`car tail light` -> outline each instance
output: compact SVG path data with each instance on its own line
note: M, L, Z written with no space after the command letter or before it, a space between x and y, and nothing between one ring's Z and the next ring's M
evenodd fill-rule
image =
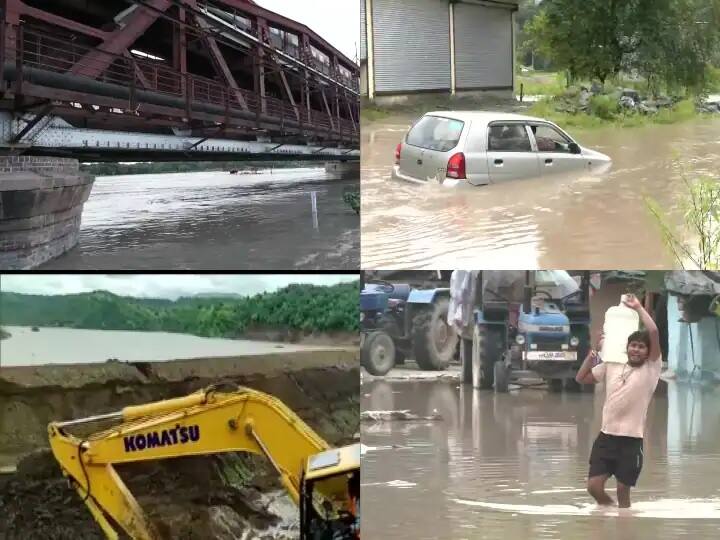
M399 165L401 154L402 143L398 143L395 150L395 165Z
M459 179L466 179L466 173L465 158L464 154L461 152L455 154L448 160L446 176L450 178Z

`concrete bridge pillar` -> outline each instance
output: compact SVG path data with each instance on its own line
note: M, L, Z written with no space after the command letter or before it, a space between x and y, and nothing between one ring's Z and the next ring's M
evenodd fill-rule
M360 162L359 161L340 161L326 162L325 167L325 172L329 175L339 179L360 179Z
M0 270L30 269L60 255L75 246L78 242L83 205L90 195L94 177L80 173L77 159L34 156L0 156Z

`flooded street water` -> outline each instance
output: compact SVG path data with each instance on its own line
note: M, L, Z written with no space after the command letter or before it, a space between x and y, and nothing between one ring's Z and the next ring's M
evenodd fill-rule
M443 421L425 422L400 421L362 425L362 440L370 449L363 457L364 534L369 537L391 539L504 539L517 538L646 540L688 538L718 538L720 531L720 390L703 392L671 382L665 395L656 395L649 409L643 472L631 494L634 507L619 514L618 509L597 510L585 490L589 453L601 423L602 393L551 393L543 389L525 389L502 395L448 382L401 382L373 381L361 386L362 410L408 410L419 415L442 414ZM614 496L615 480L608 481L608 492Z
M42 269L227 269L313 269L317 268L356 269L359 264L359 217L343 200L344 191L357 191L358 180L341 180L333 178L322 168L269 169L254 175L231 175L225 171L102 177L96 179L91 195L84 208L79 245L68 253L44 265ZM317 201L317 224L313 218L311 195L315 191Z
M720 167L720 119L707 119L672 125L655 125L639 128L605 128L586 131L568 130L582 145L609 155L613 160L613 168L604 176L562 176L523 180L459 191L436 185L419 185L389 180L396 148L413 119L405 118L389 123L364 123L362 130L362 268L406 269L477 267L479 261L484 268L563 268L571 261L578 268L666 268L675 264L664 245L659 228L646 208L644 197L653 197L668 214L672 223L679 224L678 195L685 190L674 160L680 159L694 177L704 173L716 174Z

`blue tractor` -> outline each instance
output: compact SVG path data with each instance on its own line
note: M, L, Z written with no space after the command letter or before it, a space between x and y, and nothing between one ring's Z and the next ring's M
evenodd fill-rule
M507 392L509 383L528 377L542 378L551 390L578 389L574 377L590 346L589 272L545 271L483 271L476 274L474 287L475 295L471 326L463 328L461 347L462 374L463 382L470 383L476 388L494 388L496 392Z
M445 370L457 350L458 336L447 323L449 288L418 289L408 284L401 284L380 280L374 280L364 285L360 295L361 329L361 363L370 374L384 375L397 364L403 363L406 357L413 357L421 370Z

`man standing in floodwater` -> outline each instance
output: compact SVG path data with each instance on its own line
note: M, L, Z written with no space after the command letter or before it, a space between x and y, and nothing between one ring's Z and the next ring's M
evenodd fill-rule
M643 439L647 410L658 382L661 370L661 352L658 329L654 321L634 295L627 295L622 302L638 313L645 330L632 333L628 339L627 348L628 364L598 362L598 355L594 350L589 353L576 375L576 382L583 384L606 383L606 398L602 414L602 428L591 450L587 490L599 505L612 505L615 501L605 492L605 485L609 477L615 475L617 482L618 507L630 508L630 488L635 486L642 468L643 458Z

